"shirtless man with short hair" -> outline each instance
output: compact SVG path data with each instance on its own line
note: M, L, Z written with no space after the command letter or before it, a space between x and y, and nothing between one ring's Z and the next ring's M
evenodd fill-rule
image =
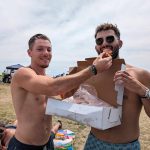
M114 82L117 82L118 80L122 80L125 89L124 93L123 108L121 125L105 130L101 130L93 128L91 128L91 131L86 142L84 150L108 150L112 149L117 150L115 149L125 150L129 149L130 150L138 150L140 149L140 145L138 140L139 136L139 119L142 106L144 106L145 111L148 116L150 117L150 94L150 89L149 91L150 85L150 72L147 71L136 67L134 67L128 64L126 64L126 71L117 71L114 77ZM119 58L119 50L122 46L123 43L120 38L120 32L116 25L106 23L98 26L96 29L95 35L96 45L95 47L98 54L100 54L105 51L111 51L112 53L112 58L115 59Z
M11 139L9 143L8 150L37 150L35 149L42 150L50 150L54 149L48 144L50 143L49 138L52 120L51 116L45 115L45 112L47 100L48 97L59 95L69 91L79 86L83 82L97 73L100 73L108 69L112 64L112 57L103 58L104 53L98 56L94 61L92 66L90 66L83 70L75 74L57 78L48 77L45 72L47 67L48 67L52 57L52 47L51 42L48 37L42 34L35 34L29 41L29 45L28 54L31 58L31 63L29 67L24 67L19 69L14 75L11 82L11 90L13 103L16 115L18 122L16 131L15 136Z

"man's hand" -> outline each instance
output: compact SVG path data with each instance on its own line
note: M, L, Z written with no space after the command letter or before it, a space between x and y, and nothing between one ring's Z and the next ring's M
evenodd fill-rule
M135 78L125 71L117 71L114 77L114 82L118 82L119 84L119 82L124 85L124 87L130 91L131 91L137 94L142 97L143 96L145 95L145 92L147 88L145 87L147 86L145 86Z
M100 73L110 68L112 64L112 57L111 56L107 57L103 57L107 54L104 52L100 54L93 62L93 64L96 68L98 73Z

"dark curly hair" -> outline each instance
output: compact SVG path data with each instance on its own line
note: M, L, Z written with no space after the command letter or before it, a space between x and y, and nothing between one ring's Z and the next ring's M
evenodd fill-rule
M114 25L110 23L105 23L103 24L102 24L98 26L97 27L95 31L95 39L96 37L98 32L103 31L109 30L113 30L118 38L120 39L120 32L116 24Z

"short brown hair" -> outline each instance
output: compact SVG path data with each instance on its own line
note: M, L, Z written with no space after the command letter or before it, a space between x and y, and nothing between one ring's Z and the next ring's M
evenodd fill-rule
M114 25L110 23L105 23L103 24L102 24L98 26L97 27L95 31L95 39L96 37L98 32L103 31L109 30L113 30L118 38L120 39L120 32L116 24Z
M43 34L34 34L36 35L32 36L28 42L29 49L31 49L34 43L37 39L42 39L47 40L51 43L50 39L45 35Z

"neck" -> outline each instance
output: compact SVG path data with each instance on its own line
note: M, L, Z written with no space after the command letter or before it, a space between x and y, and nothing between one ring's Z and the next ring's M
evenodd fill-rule
M117 55L116 59L121 59L118 53L118 57Z
M28 67L35 71L37 75L46 75L45 70L45 68L39 67L32 64Z

